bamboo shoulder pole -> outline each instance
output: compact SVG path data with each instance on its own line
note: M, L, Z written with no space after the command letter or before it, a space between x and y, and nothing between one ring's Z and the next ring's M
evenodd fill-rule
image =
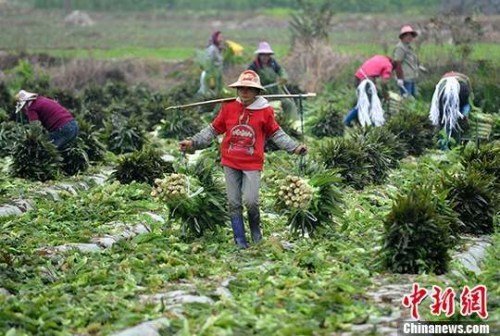
M217 103L225 102L229 101L236 100L236 97L231 97L229 98L224 98L212 100L198 102L184 105L172 106L167 107L166 110L175 109L179 109L192 107L210 104ZM316 93L305 93L303 94L281 94L269 95L265 95L259 96L268 99L273 99L296 98L303 98L316 97Z

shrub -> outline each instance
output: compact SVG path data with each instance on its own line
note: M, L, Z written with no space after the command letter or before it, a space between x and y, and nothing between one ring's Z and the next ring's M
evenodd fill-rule
M369 128L366 134L366 138L367 142L377 144L383 145L386 150L387 154L391 159L391 165L392 167L396 166L398 161L405 157L407 154L407 150L405 144L393 133L385 126L380 127L375 127Z
M384 220L384 243L383 247L384 263L390 271L398 273L408 273L433 272L441 274L447 271L450 258L448 250L451 244L449 224L445 216L441 215L437 209L432 189L425 186L416 186L404 194L399 196L395 199L391 211Z
M326 140L319 146L319 154L322 160L326 165L327 168L333 168L338 169L345 182L357 189L361 189L372 181L370 171L373 168L369 161L365 146L351 138L335 138Z
M444 187L449 190L448 199L453 206L454 211L458 213L460 219L464 224L460 232L480 235L478 234L490 234L494 232L494 217L497 210L497 206L495 198L494 177L476 169L472 168L460 174L452 176L448 176L444 183Z
M113 116L112 121L106 123L106 131L108 135L107 140L108 149L116 154L121 154L131 152L142 149L143 145L147 143L146 135L141 123L138 118L131 118L127 119L119 115Z
M15 107L14 98L10 93L10 92L6 84L2 81L1 83L0 81L0 109L2 109L7 112L7 111L11 111Z
M10 155L16 142L21 138L22 134L22 130L20 124L12 121L4 121L0 123L0 157L2 157Z
M366 153L366 159L371 168L369 172L371 179L374 183L383 183L391 167L395 166L396 162L393 157L393 149L392 144L385 143L381 141L382 139L383 131L377 131L378 128L370 128L362 129L362 128L350 134L352 141L359 143L363 146L363 149Z
M198 113L192 109L186 109L184 110L168 110L160 123L159 136L163 138L171 138L180 140L192 136L201 130L203 126L203 123Z
M24 131L20 141L15 144L13 150L13 161L11 167L11 172L13 176L32 180L45 181L55 178L59 171L61 160L60 154L55 146L49 141L47 132L39 125L31 124Z
M148 147L136 152L126 154L120 158L118 164L111 176L125 185L134 181L147 183L153 185L155 179L160 178L166 173L170 173L174 171L171 163L168 163L161 159L161 153L154 149Z
M425 149L433 147L435 143L435 139L436 132L427 115L416 109L419 105L411 104L404 109L403 109L389 120L386 127L404 144L407 150L409 155L421 155Z
M343 114L344 112L337 109L334 104L330 103L328 104L319 106L316 110L312 112L313 116L308 123L309 126L313 135L320 138L327 137L342 136L344 133Z
M500 187L500 147L498 143L489 143L479 147L473 146L466 146L463 153L461 160L462 165L468 170L473 169L492 176L497 187Z
M77 138L75 142L68 147L62 150L61 154L63 159L62 166L62 170L68 175L74 175L80 172L83 172L87 170L89 166L89 159L86 150L85 151L86 146L81 138Z
M78 138L81 139L89 161L92 162L97 162L103 160L106 150L106 146L98 140L102 137L102 134L96 130L94 126L88 122L81 118L78 118L79 130L80 128Z

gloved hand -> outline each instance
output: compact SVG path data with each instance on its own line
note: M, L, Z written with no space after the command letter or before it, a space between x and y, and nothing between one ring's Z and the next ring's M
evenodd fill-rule
M397 86L400 87L404 87L404 83L403 79L397 79Z

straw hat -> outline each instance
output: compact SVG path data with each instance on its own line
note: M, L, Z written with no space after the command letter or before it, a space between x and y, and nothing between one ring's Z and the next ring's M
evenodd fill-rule
M35 100L38 96L38 94L29 92L24 90L20 90L15 96L16 101L17 101L15 114L16 113L18 113L25 105L28 101L30 101Z
M409 33L413 35L413 37L419 36L418 35L418 34L411 26L407 25L406 25L402 27L400 31L399 38L401 39L403 35Z
M267 42L264 41L260 42L257 49L254 53L255 54L274 54L273 49L272 51L270 44Z
M261 84L260 79L257 73L252 70L244 70L240 75L237 81L227 86L236 88L241 87L249 87L256 88L261 90L265 90L265 89Z

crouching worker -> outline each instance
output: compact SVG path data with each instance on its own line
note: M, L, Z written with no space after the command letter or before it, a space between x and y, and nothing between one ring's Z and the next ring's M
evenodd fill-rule
M442 134L439 143L441 150L448 150L450 146L450 139L454 139L455 142L459 142L467 124L471 107L469 99L471 87L469 78L464 74L452 71L445 74L437 84L433 95L429 117L433 125L442 129Z
M55 101L46 97L40 96L37 94L28 92L21 89L15 97L17 102L16 107L16 114L23 110L28 118L29 122L40 122L44 128L48 130L50 141L60 150L64 149L75 140L79 132L79 128L78 124L71 113L66 109Z
M283 131L275 120L274 111L265 98L258 96L263 89L259 76L253 70L247 70L241 73L237 81L228 87L237 89L237 99L222 105L218 114L212 123L190 139L184 140L179 143L181 152L207 147L219 134L224 134L221 151L221 163L224 170L231 223L235 242L239 248L248 248L244 227L242 199L247 209L251 235L254 242L259 242L262 238L260 223L259 196L260 179L264 160L264 146L267 138L274 141L278 147L291 153L304 154L307 150L306 146L298 144Z
M385 123L383 107L377 93L376 82L379 78L383 97L388 98L388 89L387 85L394 67L394 62L390 57L379 55L375 55L364 62L360 68L356 71L354 81L356 88L357 101L354 106L345 117L344 122L345 126L352 126L352 122L357 119L362 127L369 126L380 126Z

